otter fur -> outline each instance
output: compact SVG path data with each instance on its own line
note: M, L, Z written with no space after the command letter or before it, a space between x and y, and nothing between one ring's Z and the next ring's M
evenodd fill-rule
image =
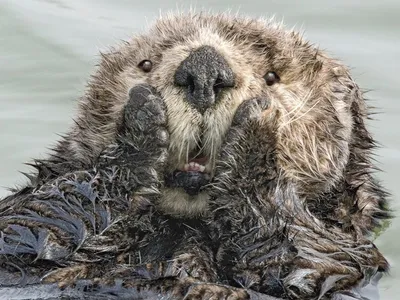
M301 35L271 21L256 20L226 15L184 14L162 17L148 32L103 55L98 69L90 81L86 93L81 99L76 124L59 143L48 159L35 161L34 165L38 170L31 183L0 202L0 247L2 267L12 272L20 270L29 271L29 277L68 285L78 279L91 279L93 284L110 285L121 279L126 287L159 291L190 299L207 299L211 297L245 299L251 296L251 291L284 299L329 299L351 290L377 273L388 270L388 263L369 239L372 230L390 216L386 202L387 195L374 178L371 156L375 143L365 125L368 114L363 95L344 65L302 39Z

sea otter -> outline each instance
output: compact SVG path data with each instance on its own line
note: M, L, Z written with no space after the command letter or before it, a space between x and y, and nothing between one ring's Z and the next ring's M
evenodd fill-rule
M387 270L387 262L367 238L380 221L389 217L385 192L373 177L374 168L370 158L375 143L365 126L367 111L362 94L344 66L301 38L298 33L286 30L273 22L221 15L185 14L161 18L148 32L103 55L99 67L81 100L76 124L57 146L50 158L34 162L38 172L31 184L0 202L1 253L4 268L35 270L33 274L48 282L73 280L81 278L99 279L102 285L123 278L126 285L137 288L159 289L163 292L207 299L210 295L243 299L252 291L285 299L332 298L341 291L351 289L373 274ZM151 272L143 263L169 267ZM93 267L100 262L104 268L103 272ZM16 265L22 260L27 266Z

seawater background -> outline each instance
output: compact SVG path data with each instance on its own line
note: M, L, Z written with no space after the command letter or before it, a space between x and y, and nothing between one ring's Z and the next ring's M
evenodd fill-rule
M94 68L99 52L144 29L162 12L188 9L190 5L198 10L205 9L215 12L229 10L252 16L268 17L274 15L289 27L305 30L305 36L335 57L340 58L353 69L353 75L361 87L371 90L367 95L370 104L378 108L379 115L370 124L371 129L382 146L378 151L379 166L384 172L377 174L392 194L392 206L397 216L400 204L397 199L400 192L399 176L400 164L400 75L400 1L392 0L374 1L370 0L356 1L339 0L333 1L270 1L262 0L244 1L200 1L196 2L155 0L140 1L122 0L0 0L0 197L8 193L6 188L24 183L25 179L18 171L30 171L23 163L45 155L58 138L57 134L64 133L72 123L78 97L83 93L85 83ZM400 289L400 254L399 219L395 218L389 229L377 239L376 243L390 260L392 267L390 277L385 278L380 285L382 299L400 299Z

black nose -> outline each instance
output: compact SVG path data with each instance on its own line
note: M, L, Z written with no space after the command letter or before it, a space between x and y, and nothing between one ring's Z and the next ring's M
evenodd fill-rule
M234 86L234 74L225 59L213 47L207 46L202 46L191 53L179 66L175 74L175 84L187 88L187 100L198 110L202 113L208 108L218 101L220 92L225 88Z

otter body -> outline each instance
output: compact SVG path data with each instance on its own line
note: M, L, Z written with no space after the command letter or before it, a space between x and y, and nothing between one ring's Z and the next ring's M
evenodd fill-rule
M370 156L375 143L364 125L367 111L362 94L345 67L300 38L299 34L286 31L275 23L221 15L190 14L161 18L149 32L104 55L98 69L81 101L76 124L55 149L48 159L34 161L38 171L30 185L0 201L0 264L17 286L24 282L17 279L20 272L28 274L28 283L57 283L65 287L82 279L88 279L93 293L121 281L124 288L167 295L179 299L248 299L252 297L277 297L281 299L333 299L353 293L354 299L362 299L354 290L388 268L387 262L368 238L371 231L389 216L386 205L386 194L374 178Z

